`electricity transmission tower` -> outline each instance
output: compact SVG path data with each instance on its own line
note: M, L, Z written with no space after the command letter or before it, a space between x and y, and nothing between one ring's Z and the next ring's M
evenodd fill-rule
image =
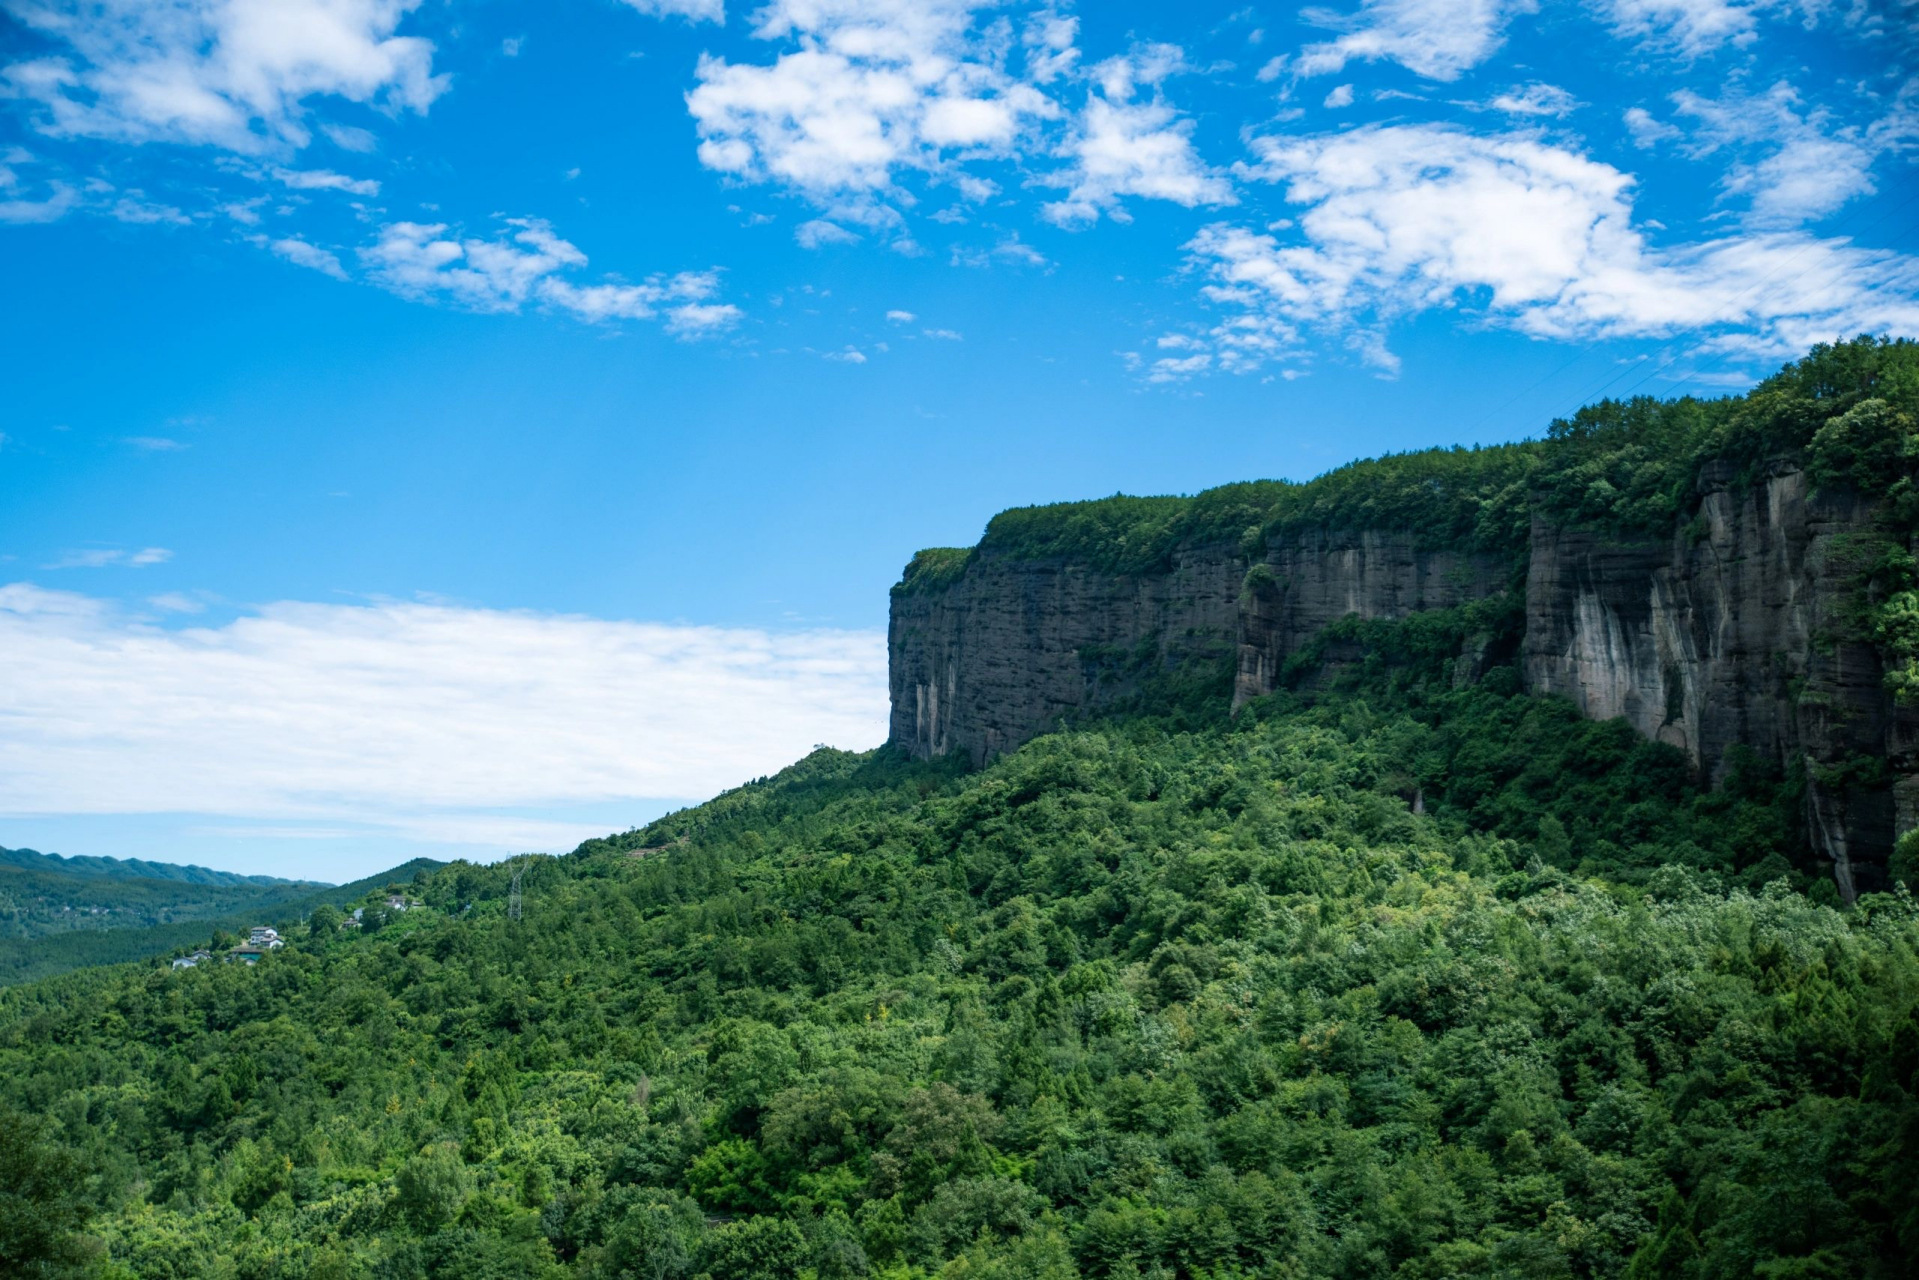
M522 917L523 900L522 891L522 879L523 871L521 862L516 858L511 881L508 910L509 921L518 922Z

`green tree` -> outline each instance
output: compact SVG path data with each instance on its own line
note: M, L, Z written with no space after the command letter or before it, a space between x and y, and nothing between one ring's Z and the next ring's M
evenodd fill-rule
M0 1275L30 1280L80 1275L98 1252L81 1234L92 1212L81 1190L83 1174L76 1157L47 1141L41 1124L11 1109L0 1105Z

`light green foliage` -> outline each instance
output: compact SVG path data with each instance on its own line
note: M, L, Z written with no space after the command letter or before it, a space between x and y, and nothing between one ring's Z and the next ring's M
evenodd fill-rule
M1910 413L1900 411L1883 399L1875 398L1863 401L1817 428L1807 451L1808 471L1817 484L1841 483L1866 492L1879 492L1909 473L1919 457L1919 425Z

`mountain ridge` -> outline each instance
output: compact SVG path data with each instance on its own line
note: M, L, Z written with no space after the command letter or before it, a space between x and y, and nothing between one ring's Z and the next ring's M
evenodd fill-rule
M179 864L97 855L63 855L24 848L14 849L0 848L0 865L28 870L49 871L71 876L107 879L148 879L209 886L254 886L309 885L326 888L325 882L297 880L265 875L221 871L192 864Z

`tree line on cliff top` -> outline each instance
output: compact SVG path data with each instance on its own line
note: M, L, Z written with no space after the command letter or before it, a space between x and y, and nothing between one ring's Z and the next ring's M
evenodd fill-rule
M1303 528L1400 530L1414 533L1425 546L1520 554L1536 509L1559 525L1595 527L1627 538L1667 538L1695 504L1700 471L1710 463L1730 464L1734 477L1751 480L1776 459L1807 467L1816 484L1848 484L1876 497L1888 497L1906 527L1917 514L1910 476L1919 456L1919 342L1865 337L1817 347L1743 395L1713 399L1637 397L1599 402L1551 424L1543 439L1475 448L1433 448L1350 463L1307 482L1257 481L1225 485L1188 497L1115 497L1009 510L991 520L977 551L1015 558L1067 557L1115 572L1146 572L1166 567L1179 547L1235 542L1253 560L1268 544ZM957 580L974 549L930 549L908 565L903 590L935 590Z

